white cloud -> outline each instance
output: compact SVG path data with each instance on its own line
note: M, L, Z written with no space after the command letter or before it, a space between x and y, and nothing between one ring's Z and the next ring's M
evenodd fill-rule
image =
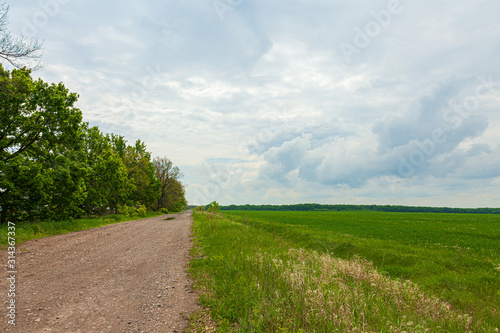
M500 66L497 60L500 4L495 0L465 1L400 1L401 10L391 16L349 62L341 51L341 43L354 44L357 32L378 23L374 14L388 9L390 1L303 1L244 1L221 16L211 2L150 1L132 4L116 1L66 1L42 24L35 26L37 35L44 40L46 69L36 73L48 82L61 82L81 96L78 105L84 113L85 120L107 132L122 134L129 140L143 139L155 155L166 155L184 170L188 187L188 200L197 204L218 200L223 203L265 203L324 202L452 205L457 206L500 205L498 194L500 125ZM20 33L38 12L44 13L43 1L30 3L19 1L11 4L10 22L13 32ZM491 85L481 87L481 78L492 81Z

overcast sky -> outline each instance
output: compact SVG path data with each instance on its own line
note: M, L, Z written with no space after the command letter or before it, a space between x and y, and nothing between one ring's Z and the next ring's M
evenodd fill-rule
M62 82L80 97L78 104L86 121L102 130L122 135L131 143L138 139L145 141L153 156L168 156L184 173L188 202L201 205L216 200L222 204L283 204L303 202L369 204L393 204L468 207L500 206L500 2L496 0L383 0L207 0L187 1L157 0L140 1L114 0L9 0L11 33L28 35L44 40L44 69L34 74L49 82Z

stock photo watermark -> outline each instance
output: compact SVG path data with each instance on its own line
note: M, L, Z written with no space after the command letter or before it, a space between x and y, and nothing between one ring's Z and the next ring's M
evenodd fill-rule
M498 92L500 86L500 82L494 82L492 75L488 77L478 76L477 79L478 83L474 90L474 93L465 97L460 103L450 103L451 109L449 109L442 115L446 126L435 128L432 132L431 137L424 140L415 142L416 148L405 156L399 156L400 163L398 169L399 176L403 178L407 178L414 175L418 167L420 167L436 153L438 146L447 142L448 134L457 128L479 108L481 101Z
M132 90L129 96L128 104L131 105L139 103L145 101L148 96L152 91L156 89L161 82L159 79L161 73L159 65L157 64L154 69L148 65L145 69L147 75L145 75L141 81L139 86Z
M160 67L158 64L155 67L147 66L144 68L145 74L142 78L134 87L130 89L128 93L122 98L120 102L115 104L115 112L122 112L129 111L135 107L139 106L141 103L145 102L152 92L157 89L161 82L160 78L161 74Z
M221 21L224 21L225 15L228 13L234 12L237 7L240 6L243 1L244 0L214 0L212 3L216 12L219 17Z
M31 18L24 17L22 31L23 35L30 36L34 36L38 34L40 30L47 26L51 19L57 16L61 12L61 7L67 4L73 0L41 0L39 4L40 9L33 14Z
M403 7L400 0L390 0L387 4L386 9L371 12L372 20L368 21L363 27L356 26L354 29L355 34L351 43L343 42L339 44L340 50L349 65L352 61L352 57L361 53L361 51L369 46L373 39L377 38L382 32L386 28L392 23L394 17L402 12L404 8Z
M203 166L204 172L208 180L200 187L196 188L196 192L194 196L196 202L210 202L218 195L219 195L222 189L230 184L231 177L240 170L235 164L239 161L234 160L217 167L214 163L204 163ZM252 153L257 152L260 147L273 141L277 136L279 132L283 127L284 123L283 118L284 114L284 110L280 110L280 115L270 120L270 125L264 127L253 137L239 146L238 152L248 152Z
M7 239L8 246L7 253L7 275L8 287L7 294L8 298L7 305L7 313L6 313L8 324L15 326L16 318L16 279L17 275L16 256L16 225L12 222L8 222L7 227L8 228Z

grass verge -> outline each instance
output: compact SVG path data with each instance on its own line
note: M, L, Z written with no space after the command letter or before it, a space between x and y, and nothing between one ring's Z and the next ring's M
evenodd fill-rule
M449 303L421 290L414 282L402 279L393 279L377 270L373 263L353 254L347 259L338 258L333 253L317 251L309 247L300 248L306 243L300 240L301 235L310 242L314 235L298 229L294 230L296 239L286 234L290 229L263 228L264 222L235 216L195 213L193 231L195 236L190 271L197 289L201 291L200 300L202 306L209 309L209 322L215 323L217 332L459 332L498 332L495 326L472 313L461 311ZM203 332L193 328L190 332Z
M26 222L22 223L16 223L15 228L16 232L16 244L35 239L78 231L99 227L106 225L142 219L163 215L163 214L155 212L148 212L143 216L112 215L79 219L58 221L45 221L34 223L30 223ZM0 229L0 248L6 247L8 239L7 235L8 231L7 225L3 225Z

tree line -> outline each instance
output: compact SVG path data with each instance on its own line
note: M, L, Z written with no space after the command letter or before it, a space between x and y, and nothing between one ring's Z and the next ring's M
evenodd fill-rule
M57 220L113 212L120 206L143 206L149 210L159 210L163 208L172 211L183 210L186 205L180 170L166 157L153 159L144 142L138 140L131 145L120 135L103 133L96 127L82 121L82 112L74 106L79 96L69 91L63 84L48 84L40 79L34 80L29 69L22 68L9 71L0 64L0 222L17 221Z
M280 205L237 205L221 206L219 210L228 211L233 210L278 211L369 211L392 212L412 212L443 213L458 213L481 214L500 214L500 208L460 208L438 207L403 206L395 205L357 205L337 204L335 205L327 204L304 203L306 204Z

